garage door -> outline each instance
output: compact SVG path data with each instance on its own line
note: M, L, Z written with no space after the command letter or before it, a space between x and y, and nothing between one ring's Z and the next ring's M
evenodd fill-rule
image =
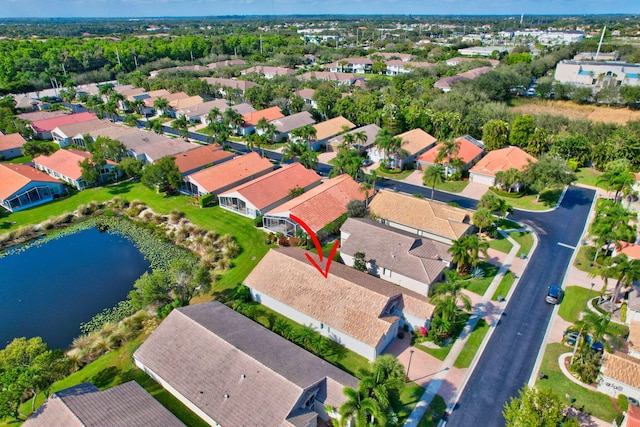
M477 183L490 186L493 186L495 180L493 176L490 176L481 174L471 173L470 178L471 182Z

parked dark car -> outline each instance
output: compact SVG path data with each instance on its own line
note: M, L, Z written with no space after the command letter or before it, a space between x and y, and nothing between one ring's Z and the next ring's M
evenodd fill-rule
M560 304L564 297L564 291L559 285L553 284L549 286L545 299L547 303L552 304Z

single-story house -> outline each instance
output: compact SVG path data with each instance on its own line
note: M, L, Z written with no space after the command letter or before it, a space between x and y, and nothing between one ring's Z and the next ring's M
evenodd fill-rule
M420 128L417 128L394 136L402 140L400 154L396 155L391 161L391 167L398 168L402 168L407 163L413 162L418 156L434 146L435 146L437 139ZM385 160L385 152L372 144L368 151L369 158L373 161L381 161Z
M95 118L97 119L81 122L58 126L50 132L55 143L56 143L62 148L66 147L70 145L75 145L81 147L86 148L86 143L84 139L84 135L95 130L117 126L113 123L107 120L102 120Z
M468 170L473 164L481 158L484 152L484 143L468 135L456 139L455 141L458 146L458 151L451 160L456 159L461 162L459 171L457 166L450 164L448 168L445 172L448 175L464 170ZM439 151L443 145L441 142L418 157L417 162L420 167L424 169L429 166L437 163L446 164L448 160L446 158L437 162Z
M489 66L482 67L476 68L466 72L455 75L456 76L445 77L437 81L434 85L434 87L440 89L444 92L447 92L451 90L453 84L465 80L474 79L479 76L492 70L493 68Z
M377 217L380 222L389 226L440 242L449 244L463 236L472 232L473 228L471 222L472 212L443 203L387 190L379 190L369 205L370 212Z
M190 96L177 99L169 102L172 109L170 115L175 118L175 111L193 107L199 104L204 103L204 99L198 95Z
M97 427L130 426L143 426L184 427L182 422L147 392L135 380L101 391L94 385L90 383L83 383L54 393L44 402L40 408L22 424L26 427L49 427L53 426L80 427L88 426Z
M0 160L7 160L22 156L22 147L26 142L25 138L18 133L13 133L8 135L0 134Z
M628 349L628 354L636 359L640 359L640 309L638 295L638 290L634 286L634 299L630 295L629 299L627 321L629 328L629 335L627 339Z
M241 103L229 107L224 110L223 109L223 114L227 109L231 109L235 111L239 114L243 116L245 115L256 111L254 107L251 104L247 103Z
M535 162L537 160L520 148L515 146L512 146L495 150L489 152L470 169L470 181L490 186L496 186L496 173L514 168L521 171L531 162Z
M268 66L254 66L240 71L242 75L251 73L255 73L262 74L267 79L271 79L277 76L282 76L286 75L293 76L296 74L296 70L284 67Z
M317 103L313 98L315 91L314 89L305 88L294 92L294 94L301 97L304 101L306 106L308 106L312 108L317 109Z
M54 178L28 165L18 164L0 164L0 205L11 212L15 212L52 201L56 195L63 194L65 190L63 184Z
M183 177L201 170L208 167L213 166L230 160L235 156L230 152L224 151L220 145L216 144L204 146L198 146L189 150L185 151L174 156L175 162Z
M625 417L619 427L640 427L640 406L636 406L635 404L629 404L628 410L626 412Z
M20 119L32 122L44 120L62 116L66 116L69 115L69 112L65 110L53 110L55 111L48 110L43 111L32 111L21 113L16 116Z
M226 97L228 92L235 90L239 91L242 96L248 88L253 87L259 86L258 84L253 82L240 80L223 78L201 77L201 79L211 86L218 87L221 95Z
M82 170L79 163L92 157L91 153L84 151L73 149L68 150L60 149L48 156L41 155L33 159L34 167L57 179L59 179L80 190L88 188L87 184L82 178ZM100 177L98 182L104 182L114 174L118 174L117 164L112 161L108 160L103 169L99 171Z
M414 55L402 53L392 52L376 52L368 56L372 57L375 56L379 56L385 59L386 60L400 60L404 62L408 62L411 61L416 58Z
M228 107L229 109L229 102L223 99L218 99L212 101L201 103L194 106L182 109L176 111L176 116L184 116L192 123L198 123L208 124L207 115L216 107L220 112L221 116Z
M179 138L170 138L166 136L143 130L136 129L136 131L122 134L116 138L119 141L127 148L129 155L141 160L146 163L152 163L166 156L172 156L201 146L198 144L187 142Z
M329 422L329 416L325 408L338 408L346 399L342 392L345 386L357 388L357 379L299 347L219 302L214 301L174 309L133 354L135 364L208 424L214 426L266 426L313 427ZM337 415L333 410L331 416Z
M313 126L316 131L316 135L315 139L308 141L312 149L317 150L324 144L326 145L331 138L341 133L354 129L356 126L344 117L340 116L316 124Z
M365 194L360 185L347 174L343 174L330 179L281 205L265 214L263 220L264 229L276 233L280 232L287 236L295 236L297 230L301 228L299 224L290 218L291 214L304 220L315 234L319 234L324 227L347 213L347 204L352 200L365 200Z
M273 138L274 142L281 142L288 139L291 131L305 126L317 123L310 113L306 111L302 111L302 112L279 118L268 122L275 126L276 130L275 134Z
M373 146L378 133L381 129L377 124L370 124L352 130L343 134L337 136L329 140L327 147L332 151L337 151L339 146L344 142L344 135L351 134L355 134L363 132L366 139L364 142L360 141L355 142L352 148L358 149L361 155L369 151Z
M500 61L491 59L481 58L483 59L464 57L455 57L445 60L446 64L450 66L455 66L465 62L479 61L488 62L494 67L498 65L499 65Z
M640 402L640 360L629 355L615 350L613 353L604 352L601 368L601 374L598 380L597 391L606 394L615 398L620 394L634 399Z
M185 177L185 184L183 191L198 196L209 194L213 194L218 195L223 192L273 171L274 166L268 159L260 157L258 153L252 152L247 154L240 156L218 165L196 172Z
M225 67L234 66L242 66L246 65L246 61L245 61L241 59L227 59L229 60L225 60L212 63L205 65L209 69L217 69Z
M255 218L268 212L287 201L291 199L291 191L297 189L304 189L305 192L321 184L321 177L314 171L306 168L301 164L296 162L284 166L267 174L233 188L218 195L218 200L221 207L247 217Z
M305 251L296 246L277 249L271 249L243 282L250 290L252 299L301 324L309 325L321 334L339 343L370 360L375 360L394 339L405 324L410 328L428 325L434 309L426 297L339 263L333 263L325 279L308 260Z
M640 259L640 245L635 245L637 244L622 241L618 241L613 253L614 257L616 255L622 254L626 255L629 259Z
M52 139L51 131L57 127L70 124L98 119L95 114L87 112L81 112L83 113L71 114L67 114L41 120L33 121L31 122L31 126L34 132L34 138L39 139Z
M254 132L257 125L260 120L264 119L268 122L285 117L284 116L279 107L276 106L256 111L243 115L244 124L238 129L239 133L244 136L250 135Z
M297 76L299 79L307 81L319 80L322 81L332 81L338 84L343 85L354 85L358 82L364 82L364 77L356 75L352 73L344 73L325 71L311 71Z
M354 255L359 252L364 253L368 272L372 275L388 281L428 297L430 287L442 279L443 271L451 266L452 256L448 252L450 245L411 234L379 223L371 219L359 218L348 218L341 228L340 253L345 265L354 266Z
M207 67L199 65L188 65L186 66L181 66L171 67L163 69L155 70L150 71L149 76L150 78L154 78L158 76L161 72L166 73L177 72L181 71L192 72L204 72L210 70Z

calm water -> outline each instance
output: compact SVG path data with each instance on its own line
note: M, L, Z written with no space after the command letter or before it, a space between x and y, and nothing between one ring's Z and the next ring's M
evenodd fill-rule
M102 233L93 227L49 242L20 253L0 258L0 349L14 338L40 336L52 348L67 348L74 338L80 334L79 324L89 320L103 309L114 305L125 298L136 280L149 268L149 264L131 242L116 234Z

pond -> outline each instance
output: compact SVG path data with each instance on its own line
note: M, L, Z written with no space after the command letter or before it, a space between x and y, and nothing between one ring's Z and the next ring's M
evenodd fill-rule
M80 323L89 321L94 315L126 298L134 283L149 267L149 263L131 241L115 233L100 232L97 228L89 228L48 242L0 259L0 350L15 337L28 337L40 336L52 348L66 349L80 332Z

